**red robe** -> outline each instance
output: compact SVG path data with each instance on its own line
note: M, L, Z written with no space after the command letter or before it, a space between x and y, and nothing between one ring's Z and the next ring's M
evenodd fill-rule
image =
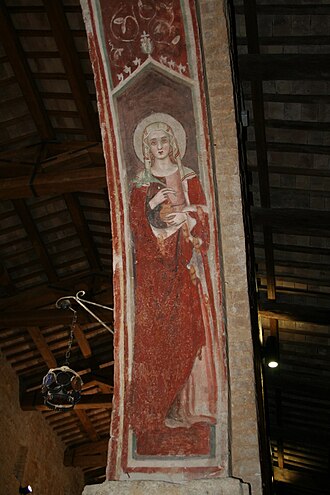
M193 245L184 233L182 227L169 237L160 241L154 234L148 219L148 204L151 197L150 192L156 186L152 182L150 186L135 187L131 193L130 208L130 223L134 244L135 289L135 317L133 365L130 398L130 419L131 425L136 434L162 429L168 412L190 375L196 356L205 342L205 335L198 286L193 283L187 266L192 258ZM197 222L189 234L202 240L201 252L207 252L209 241L209 231L207 215L200 207L197 212L188 213ZM190 174L191 178L187 180L190 205L206 205L205 197L198 178L195 174Z

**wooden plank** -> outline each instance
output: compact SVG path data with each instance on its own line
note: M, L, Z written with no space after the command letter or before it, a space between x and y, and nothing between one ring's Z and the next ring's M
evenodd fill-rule
M263 15L307 15L330 15L330 5L326 4L311 3L309 4L280 4L274 2L274 4L270 5L259 4L257 7L257 13ZM238 14L243 14L244 10L242 6L239 5L235 7L235 12Z
M92 356L92 350L88 341L81 327L77 322L74 327L74 335L77 341L79 347L82 353L85 358L88 358Z
M86 82L86 74L84 74L73 39L73 32L70 28L61 2L55 2L52 0L44 0L45 7L54 36L68 79L76 104L79 113L88 139L100 141L100 131L99 124L89 94L88 88ZM78 34L75 30L74 35Z
M42 139L54 139L55 135L51 124L34 80L23 50L4 2L0 2L0 21L1 41L7 55L25 99L26 104L30 111L35 124Z
M89 437L92 441L98 441L99 437L96 430L93 425L86 412L86 411L78 409L74 410L78 418L84 429L87 433Z
M279 36L259 37L259 45L277 46L281 46L285 45L287 46L310 45L321 45L326 46L330 45L330 36L325 36L310 35L306 36ZM237 37L237 44L243 46L247 44L247 37Z
M255 139L258 146L256 151L259 189L261 206L268 209L270 205L270 194L268 164L267 146L265 126L265 120L262 81L252 81L251 86L252 104L254 120ZM264 461L261 466L263 485L266 492L270 491L271 479L271 463L268 443L266 439L266 432L265 409L262 399L263 389L260 364L256 366L256 385L258 393L257 405L259 420L259 429L261 433L260 449L261 455ZM248 49L248 54L259 54L258 23L256 12L256 0L244 0L244 10ZM276 290L274 268L274 260L272 244L272 231L270 226L263 226L265 253L267 272L267 296L275 299L276 295Z
M251 86L251 93L253 110L255 134L257 164L259 187L260 200L262 208L269 208L270 204L270 194L267 147L263 95L263 89L261 81L252 81ZM265 254L266 262L267 294L269 299L276 299L276 283L274 265L273 241L271 225L264 225L263 228ZM244 9L248 49L249 53L258 54L260 50L259 46L258 31L258 25L256 11L256 4L255 0L244 0Z
M329 169L320 169L299 167L280 165L279 166L273 165L269 165L269 173L274 174L293 175L297 176L318 177L329 177ZM251 164L247 167L252 171L257 170L257 167Z
M330 146L322 145L314 145L294 143L269 142L268 142L267 147L268 151L276 151L286 153L302 153L313 154L330 155ZM246 146L248 150L256 150L256 142L249 141Z
M93 240L93 238L90 232L88 225L77 196L73 194L65 194L64 198L71 216L73 222L76 229L82 245L88 259L91 268L97 270L101 270L101 266Z
M310 209L306 210L305 209L283 208L264 208L252 207L251 210L252 218L255 223L268 226L285 229L292 228L303 228L308 236L308 231L312 231L315 229L330 230L329 213L328 211L314 210Z
M68 295L75 295L78 290L94 289L94 301L107 306L112 307L113 303L113 291L111 282L108 278L102 277L97 278L88 271L80 274L64 278L54 286L50 286L46 284L19 292L15 295L0 299L0 312L14 310L17 316L12 313L11 317L7 312L8 319L6 323L10 326L17 326L16 323L12 325L9 320L16 321L19 325L23 324L20 318L19 313L24 310L29 310L39 308L50 305L55 309L55 304L58 298ZM107 321L112 321L113 316L111 311L105 310L107 315ZM20 312L15 311L18 306L20 308ZM43 321L47 324L46 315ZM31 322L34 326L33 320L31 316Z
M319 104L330 103L330 94L299 94L269 93L264 93L263 98L264 96L264 101L275 102L293 103L314 104ZM244 97L245 101L251 100L251 93L247 92L244 92Z
M0 311L0 327L12 328L21 327L47 326L70 325L72 320L72 315L71 311L62 311L58 309L40 310L23 310L10 312L6 311ZM79 317L80 324L87 323L90 319L87 313L82 309L77 308ZM100 309L98 313L99 317L107 320L108 321L112 319L111 315L108 311ZM86 344L83 344L84 348L84 353L89 353L88 348ZM54 298L52 302L55 302Z
M269 128L288 129L308 131L312 130L313 131L320 131L326 132L330 130L330 122L323 122L301 121L290 120L278 119L267 119L265 122L265 126ZM255 121L251 120L251 125L253 125Z
M87 468L91 468L103 466L105 467L107 463L107 451L103 452L105 453L101 453L92 455L88 455L84 456L74 455L73 460L71 465L74 467Z
M75 405L74 409L80 410L89 409L112 409L112 394L103 394L87 395L82 394L81 400ZM49 409L44 403L43 397L40 392L31 392L29 393L22 394L20 401L20 405L23 411L29 411L36 410L43 411L49 411Z
M79 456L91 454L98 454L103 453L107 451L109 439L107 438L108 439L97 440L99 441L91 442L77 447L71 448L69 448L65 451L70 452L68 451L73 451L74 455L79 455Z
M323 80L325 81L330 79L330 57L325 54L259 54L251 53L238 56L240 79L253 81L274 80Z
M86 191L102 189L106 186L106 175L105 168L101 167L89 168L70 170L65 173L41 173L37 174L33 182L33 190L30 186L30 176L25 176L3 179L0 182L0 199L13 199L34 197L35 193L38 196L44 196L82 191Z
M25 229L45 271L50 282L54 282L58 280L58 277L56 271L53 266L51 259L47 251L29 210L28 209L24 201L19 199L13 201L16 212L19 216Z
M56 368L57 364L56 360L40 330L38 327L28 327L27 329L32 339L40 353L43 359L49 368Z
M330 325L330 309L322 308L314 306L290 304L286 303L280 303L272 301L260 301L259 306L259 315L267 318L281 320L294 321L307 322L322 325Z
M0 284L2 293L2 297L3 296L5 292L7 296L15 294L17 290L5 266L0 262ZM0 317L1 319L1 314Z
M308 473L299 471L298 476L296 470L282 469L274 466L274 477L276 481L292 484L298 487L307 488L313 489L313 493L325 494L329 492L329 476L318 472L317 475L315 473L309 474Z

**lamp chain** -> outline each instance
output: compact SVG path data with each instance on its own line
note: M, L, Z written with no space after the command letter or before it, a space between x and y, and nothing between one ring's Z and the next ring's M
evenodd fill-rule
M70 306L70 308L73 312L73 314L70 331L69 337L68 346L65 356L66 358L65 365L68 366L69 366L69 361L71 353L71 351L74 335L74 331L77 321L77 312L73 309Z

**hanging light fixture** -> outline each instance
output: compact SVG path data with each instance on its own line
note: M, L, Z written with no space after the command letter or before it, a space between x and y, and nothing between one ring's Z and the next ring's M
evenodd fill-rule
M19 490L19 494L26 495L30 493L32 493L32 489L31 485L29 485L22 487L20 484Z
M67 310L71 310L73 313L70 329L68 345L65 357L65 362L63 366L50 369L44 377L42 384L42 392L44 399L44 403L51 409L58 411L72 409L79 401L81 397L81 392L83 381L77 372L70 368L69 363L74 335L74 331L77 321L77 312L72 306L70 300L73 300L86 310L90 314L103 326L112 333L114 333L112 329L105 324L102 320L89 309L87 305L91 305L112 311L114 309L81 298L85 295L85 291L80 291L74 296L68 296L58 299L56 303L56 308Z
M69 367L69 362L74 335L74 331L77 320L77 313L72 307L70 301L63 302L63 309L69 309L73 312L72 323L71 321L68 345L65 357L66 359L64 365L60 367L50 369L43 379L42 386L42 393L44 398L44 402L50 409L57 410L65 410L72 409L80 399L83 382L78 373Z
M266 341L264 349L264 354L265 364L270 368L277 368L279 364L279 356L278 341L276 337L277 336L268 336L266 340Z

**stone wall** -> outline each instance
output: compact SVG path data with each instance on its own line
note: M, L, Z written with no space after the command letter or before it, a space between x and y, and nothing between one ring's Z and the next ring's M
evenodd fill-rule
M41 495L77 495L81 493L83 485L83 474L80 469L64 467L63 462L64 451L65 447L57 437L55 433L47 424L40 412L24 412L20 409L19 400L19 387L17 377L12 369L2 356L0 356L0 412L1 416L0 429L0 445L1 451L0 474L0 494L17 495L20 480L23 486L31 484L34 493Z

